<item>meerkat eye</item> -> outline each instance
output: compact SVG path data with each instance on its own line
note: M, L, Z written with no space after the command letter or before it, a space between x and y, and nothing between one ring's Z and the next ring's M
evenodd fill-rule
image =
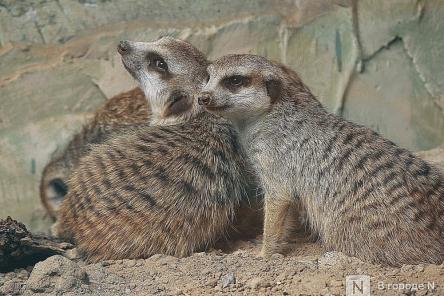
M167 63L161 58L159 57L157 58L155 58L153 62L154 66L161 71L167 71L168 69Z
M236 76L229 77L228 82L233 86L239 86L243 84L243 80L244 80L242 76L238 75L234 75Z
M167 72L168 70L168 66L164 59L158 54L154 52L149 52L146 57L148 62L148 67L149 67L154 70L160 72Z
M247 86L249 82L249 78L244 76L238 75L234 75L229 77L228 77L223 80L223 85L224 83L225 87L231 90L237 89L238 88L242 86Z

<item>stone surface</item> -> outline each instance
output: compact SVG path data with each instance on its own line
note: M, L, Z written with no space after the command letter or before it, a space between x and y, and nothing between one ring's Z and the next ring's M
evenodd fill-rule
M441 16L444 16L444 6L442 2L438 0L432 0L428 1L418 1L418 17L417 21L412 22L405 26L402 30L403 39L405 48L424 86L433 98L435 103L444 111L444 69L442 62L444 59L444 51L440 50L444 37L444 28Z
M344 95L345 87L350 76L354 72L357 53L357 49L354 40L352 24L352 12L350 8L346 7L337 7L337 8L309 23L301 27L288 28L286 36L286 48L282 59L284 63L296 70L313 92L329 110L337 113L340 108L339 103Z
M60 255L56 255L36 264L29 278L26 282L27 289L33 292L40 293L53 293L62 294L72 289L81 287L82 284L88 283L88 277L85 271L76 263Z
M3 293L3 295L18 295L20 292L22 288L22 282L19 280L15 279L11 279L11 280L6 281L0 289L0 293Z
M403 46L403 42L399 40L386 49L382 50L370 60L366 62L365 71L354 77L350 84L343 115L353 121L362 122L403 147L407 147L416 150L421 150L437 146L444 142L444 116L442 111L436 105L424 86Z
M414 150L430 149L444 142L444 26L444 5L438 0L397 0L393 1L375 0L222 0L182 0L125 1L109 0L0 0L0 219L10 215L24 222L30 229L47 231L50 221L44 219L38 196L38 185L42 169L56 150L61 149L98 106L104 103L106 98L134 87L134 82L121 65L115 46L120 39L150 40L162 35L170 35L189 40L213 59L228 53L256 53L285 63L294 68L329 110L357 122L371 127L402 146Z
M228 286L236 283L236 279L234 273L231 272L221 277L221 282L222 288L227 288Z
M390 1L378 0L359 0L357 3L358 8L356 17L358 18L359 32L360 41L362 46L363 59L368 59L383 47L390 43L396 36L400 36L398 31L406 24L417 21L420 15L421 1L413 0L394 0Z
M424 159L433 164L439 168L444 172L444 146L442 146L437 148L425 151L421 151L416 153L418 156Z

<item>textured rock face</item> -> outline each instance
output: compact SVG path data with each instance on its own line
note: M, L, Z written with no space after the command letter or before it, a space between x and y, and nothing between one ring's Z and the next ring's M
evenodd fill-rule
M38 293L45 292L47 293L62 294L72 289L88 282L88 278L86 272L74 262L60 255L56 255L36 264L29 278L26 283L28 288L32 291Z
M121 65L115 49L117 41L123 39L148 40L167 34L187 39L213 58L229 53L256 53L286 63L296 70L328 109L354 121L370 126L402 146L415 150L434 148L444 142L444 50L444 26L440 25L444 16L444 5L438 0L419 1L409 0L386 1L380 0L339 0L248 0L244 1L226 0L183 0L122 1L112 0L0 0L0 217L12 216L24 222L33 230L47 229L42 222L37 187L41 171L54 151L62 149L70 137L106 98L133 87L134 83Z

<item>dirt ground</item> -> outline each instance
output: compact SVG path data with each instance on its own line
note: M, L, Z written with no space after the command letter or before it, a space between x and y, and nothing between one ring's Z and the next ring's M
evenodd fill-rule
M326 252L316 243L310 241L306 235L300 234L294 237L291 247L292 251L285 256L276 253L269 259L260 258L261 236L248 240L240 240L222 245L216 248L184 258L179 258L163 255L155 255L148 259L107 261L94 264L87 264L79 259L75 249L68 251L65 256L56 255L25 269L20 269L0 275L0 295L346 295L347 275L366 275L370 277L369 287L372 295L444 295L444 265L405 265L400 268L395 268L369 264L336 252ZM419 153L422 157L444 169L444 148ZM361 285L361 278L356 281L356 288L367 287ZM371 295L359 294L359 290L355 290L356 294L349 293L348 295Z
M370 275L371 295L444 295L444 265L406 265L400 268L384 267L365 263L337 252L324 252L319 245L309 242L299 242L294 245L294 251L286 256L275 254L269 259L264 259L258 256L260 249L260 238L248 241L239 241L230 247L235 251L229 252L214 249L207 252L198 253L186 258L179 258L163 255L154 255L150 259L106 261L95 264L88 264L76 259L71 260L59 255L53 256L37 264L32 271L24 269L0 275L0 294L5 295L346 295L346 277L350 275ZM71 257L75 257L75 252L70 252Z

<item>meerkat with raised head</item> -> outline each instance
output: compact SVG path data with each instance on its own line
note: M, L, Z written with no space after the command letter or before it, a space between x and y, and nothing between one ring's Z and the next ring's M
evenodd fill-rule
M205 106L208 111L229 119L238 130L242 145L256 172L265 193L265 215L262 253L265 257L279 251L280 242L285 235L284 220L289 207L296 199L301 202L307 214L310 225L327 249L338 251L372 262L397 266L404 264L431 263L441 264L444 259L444 177L436 168L386 139L370 129L347 121L326 111L299 78L295 72L284 66L255 55L230 55L218 59L208 67L210 78L199 99L199 103Z
M111 98L101 107L96 111L93 118L85 124L80 133L75 134L64 150L56 154L50 162L45 167L42 173L40 184L40 196L42 204L49 216L54 219L57 217L56 213L69 189L67 184L70 174L76 169L81 157L88 153L91 144L97 144L102 142L114 131L133 125L141 124L149 121L150 110L143 91L138 87L135 89L122 93Z
M59 224L57 228L59 235L73 238L78 247L90 262L106 259L145 258L157 253L162 253L177 256L185 256L209 246L227 233L242 202L247 201L250 183L236 133L230 124L223 119L202 111L194 96L207 81L206 69L208 62L203 54L187 42L171 38L162 38L153 42L120 42L119 49L124 65L141 86L150 102L152 123L129 129L99 145L94 145L88 155L83 158L69 183L70 189L59 212Z

